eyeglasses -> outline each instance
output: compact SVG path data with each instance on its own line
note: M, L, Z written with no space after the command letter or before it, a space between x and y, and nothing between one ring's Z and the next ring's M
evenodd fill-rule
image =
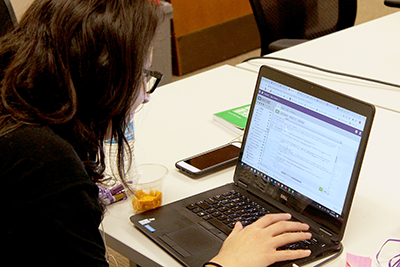
M144 71L144 72L146 76L147 88L146 93L148 94L152 94L156 89L158 85L162 79L163 78L163 74L157 71L145 70Z

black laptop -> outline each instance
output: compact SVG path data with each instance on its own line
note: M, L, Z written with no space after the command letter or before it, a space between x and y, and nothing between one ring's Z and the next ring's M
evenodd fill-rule
M294 219L309 224L313 235L312 239L287 245L278 249L310 248L312 252L310 257L290 262L279 262L273 266L291 266L307 264L339 252L341 248L341 241L343 237L375 112L374 106L292 75L263 65L259 72L242 146L232 183L192 196L144 213L132 216L130 220L136 227L185 266L200 266L217 254L223 241L231 231L235 222L240 220L245 227L267 213L285 212L291 213Z

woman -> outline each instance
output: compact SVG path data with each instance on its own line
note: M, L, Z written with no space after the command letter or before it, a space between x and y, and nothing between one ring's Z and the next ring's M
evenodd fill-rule
M104 207L99 203L96 183L102 183L104 166L103 140L111 138L118 140L118 157L119 175L123 180L125 169L123 155L127 145L123 132L136 108L150 99L146 88L147 69L151 61L152 41L161 17L161 13L156 2L149 0L36 0L28 10L16 30L4 37L0 42L0 79L1 83L0 126L0 176L6 189L3 198L10 201L5 205L5 224L2 228L2 237L7 245L6 256L19 259L17 264L27 264L40 261L41 265L90 266L107 266L104 243L98 230ZM218 254L207 266L219 265L228 266L266 266L277 261L308 256L310 251L276 251L277 247L292 242L310 238L307 225L287 221L291 217L285 213L265 217L245 229L238 223Z

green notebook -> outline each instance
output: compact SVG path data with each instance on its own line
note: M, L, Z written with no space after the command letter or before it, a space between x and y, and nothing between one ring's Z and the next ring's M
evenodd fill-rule
M250 104L238 107L224 111L216 113L213 115L213 119L239 134L243 134L247 121L248 115L250 108Z

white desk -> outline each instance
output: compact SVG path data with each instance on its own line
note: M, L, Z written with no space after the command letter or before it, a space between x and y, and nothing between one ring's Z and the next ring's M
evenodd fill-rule
M400 84L400 11L393 14L338 32L277 52L270 54L271 56L289 59L328 69L367 77L393 83ZM379 106L383 106L400 111L400 89L329 74L297 65L273 60L261 59L239 64L238 67L256 72L263 63L300 76L318 83L364 100Z
M151 162L163 164L170 170L164 186L164 204L232 181L234 167L197 180L191 179L181 174L175 169L174 164L178 160L229 142L238 137L236 133L213 121L213 113L250 103L256 80L257 74L229 66L224 66L212 71L204 73L158 88L151 100L135 117L135 133L136 137L135 152L137 163L147 163ZM179 266L181 265L134 228L128 219L132 214L130 205L126 201L111 205L103 222L104 230L108 236L107 244L141 266L156 266L148 257L162 266Z
M245 104L250 102L256 79L256 73L228 66L224 66L159 88L150 101L137 115L136 132L137 142L135 146L138 163L154 162L164 164L170 171L165 184L165 199L167 203L232 181L233 168L197 180L193 180L177 172L174 166L175 161L185 157L228 142L237 137L235 133L213 121L212 114L218 111ZM400 131L400 114L378 108L354 201L343 243L346 252L374 258L381 245L389 238L400 238L400 213L398 195L399 182L397 167L400 162L400 140L397 135ZM108 245L142 266L179 266L181 265L132 226L129 220L131 213L130 204L127 201L111 205L104 221L104 230L108 237ZM340 257L328 266L345 266L345 252Z

